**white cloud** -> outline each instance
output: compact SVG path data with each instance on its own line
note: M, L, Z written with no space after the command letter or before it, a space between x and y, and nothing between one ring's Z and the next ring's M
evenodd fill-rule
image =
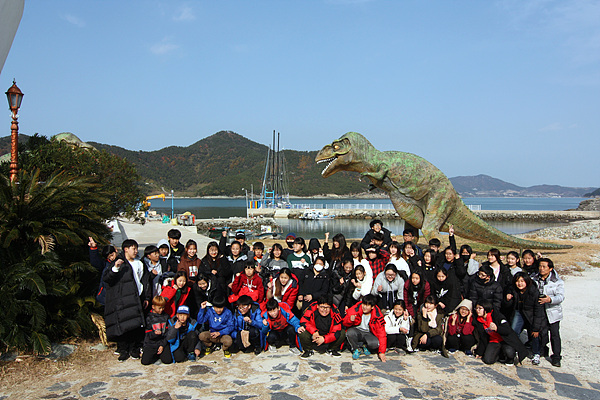
M539 129L540 132L546 132L559 131L564 129L562 125L563 124L557 123L559 122L554 122L544 127Z
M163 55L171 52L179 48L180 46L171 42L171 38L166 37L161 40L161 41L150 46L150 51L154 54L159 55Z
M66 14L62 16L63 19L72 24L80 28L82 28L86 26L86 25L85 21L78 17L74 15L70 14Z
M192 8L189 6L186 5L182 6L177 9L175 14L172 19L175 21L191 21L196 19L196 17L194 13Z

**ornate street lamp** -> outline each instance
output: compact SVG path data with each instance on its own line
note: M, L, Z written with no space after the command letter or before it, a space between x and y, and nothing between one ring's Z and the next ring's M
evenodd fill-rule
M10 175L11 182L14 182L16 179L18 168L18 115L17 113L21 105L23 94L20 89L16 85L16 83L13 79L13 84L6 93L9 104L9 108L12 113L11 136L11 152Z

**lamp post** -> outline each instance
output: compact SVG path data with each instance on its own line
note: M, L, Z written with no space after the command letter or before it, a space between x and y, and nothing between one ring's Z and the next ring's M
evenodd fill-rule
M10 174L10 179L13 183L16 179L18 168L18 115L17 113L21 105L23 94L20 89L16 85L16 83L13 79L13 84L6 93L12 115L11 134L11 151Z

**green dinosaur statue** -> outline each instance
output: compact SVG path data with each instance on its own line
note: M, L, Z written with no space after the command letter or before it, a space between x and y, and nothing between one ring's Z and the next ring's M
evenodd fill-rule
M388 193L399 216L412 226L421 229L427 240L433 238L441 231L448 232L449 226L453 225L456 234L470 240L505 247L549 249L565 249L573 246L548 243L517 238L502 232L486 223L465 206L449 179L437 168L426 160L414 154L396 151L378 151L361 133L349 132L320 150L315 159L317 163L328 162L321 175L326 178L339 171L354 171L369 179L373 186L383 189Z

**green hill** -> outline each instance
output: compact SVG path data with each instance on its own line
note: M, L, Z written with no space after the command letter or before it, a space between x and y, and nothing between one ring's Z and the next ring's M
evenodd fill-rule
M228 131L221 131L186 147L173 146L150 152L127 150L117 146L112 146L89 141L93 146L124 158L135 164L149 192L174 189L179 194L206 196L215 195L238 196L243 194L242 188L249 189L252 183L255 193L261 189L268 147L250 140L236 133ZM291 195L306 196L330 193L338 194L362 193L368 185L359 181L357 174L346 173L338 174L326 180L322 178L320 174L322 167L313 162L317 151L305 152L284 150Z

